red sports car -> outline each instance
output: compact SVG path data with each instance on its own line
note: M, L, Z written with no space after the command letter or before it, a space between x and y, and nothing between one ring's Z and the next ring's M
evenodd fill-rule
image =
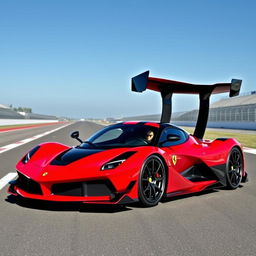
M86 141L82 141L79 137L79 132L74 132L70 135L82 143L76 147L71 147L58 143L46 143L38 145L25 155L17 164L18 179L12 182L8 190L11 194L34 199L56 201L74 201L87 203L110 204L124 204L139 201L145 206L155 206L164 197L181 195L224 186L233 189L239 187L240 183L247 181L247 175L244 168L244 159L241 145L235 139L227 138L220 138L212 141L203 139L204 132L206 127L209 108L209 99L211 94L229 91L231 96L238 95L241 84L241 80L234 80L230 83L225 83L210 85L197 85L149 77L149 71L132 78L132 90L139 92L150 89L160 92L163 100L163 108L161 122L125 122L109 126L97 132ZM197 93L200 97L200 106L198 120L194 135L190 135L185 131L169 123L171 116L171 99L173 93Z

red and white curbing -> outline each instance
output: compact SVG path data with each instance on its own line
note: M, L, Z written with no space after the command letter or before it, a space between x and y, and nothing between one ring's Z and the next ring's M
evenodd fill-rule
M15 127L3 128L0 126L0 133L13 132L17 131L18 130L30 129L33 128L45 126L54 125L63 123L65 122L56 122L54 123L49 123L33 124L28 124Z
M72 124L73 123L69 123L65 125L49 131L43 133L20 141L4 146L0 147L0 154L10 150L17 147L25 144L32 141L47 135L63 128L68 126Z

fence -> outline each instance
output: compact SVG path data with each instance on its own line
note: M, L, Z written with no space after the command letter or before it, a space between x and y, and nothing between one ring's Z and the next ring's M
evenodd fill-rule
M228 107L220 108L216 108L210 109L209 116L209 121L218 122L256 122L256 105L245 105L241 106ZM193 121L197 120L198 112L198 110L193 110L182 115L177 118L173 119L175 120L180 121Z

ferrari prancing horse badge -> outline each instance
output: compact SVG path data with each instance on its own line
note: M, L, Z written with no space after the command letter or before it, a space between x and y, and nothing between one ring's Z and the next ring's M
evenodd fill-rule
M172 155L172 159L173 165L176 165L177 161L177 156L176 155Z

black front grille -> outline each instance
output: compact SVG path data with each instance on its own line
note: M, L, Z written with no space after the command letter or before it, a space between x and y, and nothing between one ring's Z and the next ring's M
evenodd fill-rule
M82 185L82 183L81 182L77 182L75 183L66 183L54 184L52 187L52 194L57 195L75 196L83 196Z
M36 182L33 180L28 178L22 174L20 173L18 173L18 177L17 182L15 185L19 188L31 194L37 194L42 195L42 191L40 185Z
M115 190L112 184L109 180L99 180L97 181L78 182L68 183L62 183L54 184L52 187L52 194L56 195L75 196L112 196Z

